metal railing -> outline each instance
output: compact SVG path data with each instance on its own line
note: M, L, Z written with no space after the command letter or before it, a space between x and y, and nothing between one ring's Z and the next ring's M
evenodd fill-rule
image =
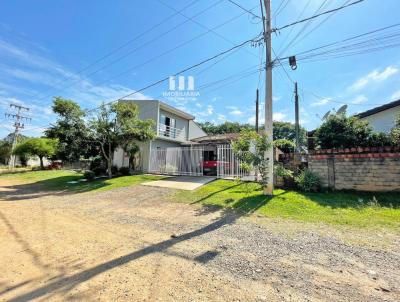
M170 138L182 141L184 141L186 140L185 129L180 129L165 125L166 124L159 124L158 129L158 135L161 136Z
M252 166L249 172L242 168L242 162L235 154L231 145L217 145L217 178L228 179L236 179L238 178L242 180L255 180L255 174Z
M169 148L152 149L150 152L150 165L149 172L159 174L178 175L203 176L203 151L204 151L202 147L167 147Z

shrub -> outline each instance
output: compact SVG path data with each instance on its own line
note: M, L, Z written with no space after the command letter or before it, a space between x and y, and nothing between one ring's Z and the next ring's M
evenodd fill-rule
M294 142L287 139L278 139L273 142L274 146L280 149L282 152L287 153L293 152L296 146Z
M119 173L122 175L126 175L124 176L129 175L130 175L130 171L129 167L122 167L120 168L119 169Z
M368 146L373 147L379 147L390 146L394 144L392 137L388 134L381 132L375 132L373 133L372 133L368 141Z
M293 176L293 172L290 170L285 168L282 163L279 162L274 164L274 171L275 175L282 177L291 177Z
M298 186L302 191L309 192L316 192L320 190L321 186L321 182L319 176L310 170L308 169L304 169L296 178L295 176L295 181Z
M95 176L100 176L105 175L107 171L105 167L101 166L98 166L92 169L93 173L94 171Z
M89 181L93 180L95 177L95 173L92 171L88 170L84 172L84 178L88 180Z
M318 145L321 149L340 148L359 147L367 146L372 133L372 129L366 121L362 121L355 117L347 117L343 114L333 114L328 117L320 127L316 130L315 134Z
M111 171L112 175L116 175L117 174L119 169L118 168L118 167L114 165L111 167Z
M90 170L94 171L94 169L98 167L103 167L103 169L106 165L102 157L98 156L94 158L90 163Z

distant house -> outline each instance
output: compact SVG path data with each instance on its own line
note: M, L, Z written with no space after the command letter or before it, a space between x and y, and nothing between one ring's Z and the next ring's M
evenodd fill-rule
M368 121L372 127L374 131L380 132L384 132L388 133L395 125L396 119L400 114L400 99L374 108L358 114L356 116L363 120Z
M165 150L174 151L179 147L190 145L191 141L196 138L205 136L206 134L196 122L194 122L195 116L178 109L158 100L128 100L138 105L139 114L139 118L143 120L148 119L152 119L155 124L156 138L150 141L139 143L140 152L140 158L136 164L136 168L144 172L154 172L154 164L165 152ZM127 154L119 147L114 154L113 162L117 167L128 166L129 159Z

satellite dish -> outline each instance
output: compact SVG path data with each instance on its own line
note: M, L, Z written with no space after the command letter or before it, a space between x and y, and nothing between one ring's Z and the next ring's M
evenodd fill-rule
M330 113L330 109L328 112L326 112L322 119L322 120L326 120L328 117Z
M337 111L337 114L345 114L348 106L346 105L341 106Z

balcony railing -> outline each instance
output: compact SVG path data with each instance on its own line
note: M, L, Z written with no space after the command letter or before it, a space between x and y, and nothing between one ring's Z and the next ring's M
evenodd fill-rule
M185 129L180 129L168 126L163 124L159 124L158 131L158 135L164 137L166 137L182 141L184 141L186 140Z

